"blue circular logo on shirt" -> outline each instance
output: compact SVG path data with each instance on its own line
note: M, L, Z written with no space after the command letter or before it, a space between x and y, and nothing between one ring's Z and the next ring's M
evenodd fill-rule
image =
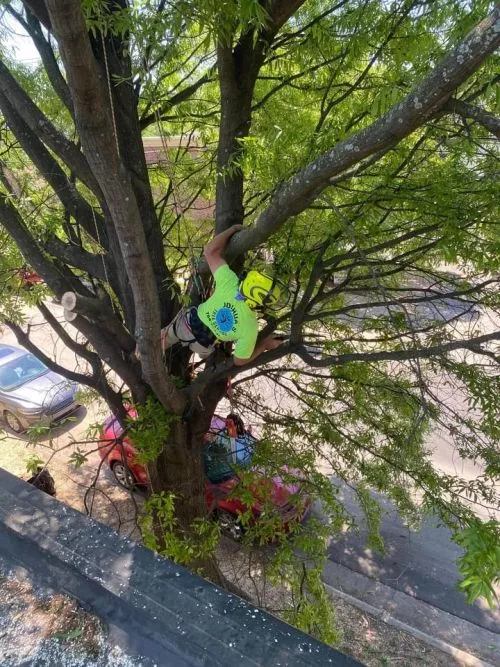
M229 333L233 329L235 321L233 312L230 308L226 307L222 307L216 312L215 317L215 321L221 332L225 333Z

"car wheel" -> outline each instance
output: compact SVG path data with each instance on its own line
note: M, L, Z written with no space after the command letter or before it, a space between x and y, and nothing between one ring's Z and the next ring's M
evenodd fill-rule
M129 470L123 463L119 461L115 461L112 465L111 469L115 478L119 485L128 490L132 490L137 487L137 483L133 475Z
M222 534L236 541L242 541L244 530L237 517L229 512L224 510L217 510L215 517L220 527Z
M4 413L4 420L8 426L13 432L17 433L21 433L25 430L19 419L10 411L6 410Z

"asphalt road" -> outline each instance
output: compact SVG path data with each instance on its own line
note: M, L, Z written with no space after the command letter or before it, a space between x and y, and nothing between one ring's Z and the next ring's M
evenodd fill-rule
M349 511L360 520L361 527L359 533L351 533L346 537L334 540L329 548L329 559L346 567L435 606L454 615L494 632L500 633L500 609L490 610L486 604L477 602L469 606L456 587L458 576L456 561L462 551L451 541L448 529L439 526L431 520L426 521L419 532L410 532L403 524L391 503L377 494L373 494L381 503L386 513L382 519L381 533L385 541L387 551L385 557L366 548L367 530L362 527L362 513L351 490L347 488L342 493L342 499Z

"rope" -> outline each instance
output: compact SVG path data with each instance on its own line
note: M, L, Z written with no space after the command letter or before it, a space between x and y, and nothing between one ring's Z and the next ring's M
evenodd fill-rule
M92 207L92 212L96 234L97 240L100 247L104 250L104 248L101 242L99 230L96 219L94 207ZM105 255L103 251L101 254L103 269L105 280L106 285L110 286L110 282L105 259ZM118 315L119 313L114 302L113 298L108 293L111 303L111 307L114 313Z
M165 167L172 186L172 192L175 208L178 212L181 220L185 219L183 206L179 195L175 177L173 165L170 160L167 141L164 133L160 116L157 105L155 105L154 115L162 145L163 150L165 157ZM199 273L199 266L200 260L197 256L191 241L191 237L187 233L187 239L190 263L192 267L191 277L195 286L202 298L202 300L206 300L207 294Z
M97 240L101 248L104 250L104 248L101 242L99 230L96 219L94 207L92 207L92 212L94 224L95 227ZM106 263L104 258L104 254L102 253L101 255L104 274L107 283L109 284L109 277L108 275Z
M113 100L111 83L108 60L106 48L104 38L103 32L101 30L101 39L105 65L109 99L110 104L114 135L117 152L118 157L120 157L120 153L118 137L114 105Z

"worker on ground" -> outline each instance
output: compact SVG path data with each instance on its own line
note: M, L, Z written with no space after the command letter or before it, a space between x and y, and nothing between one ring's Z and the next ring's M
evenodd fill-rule
M274 303L279 297L280 291L271 278L256 271L251 271L241 280L230 268L224 258L223 254L228 242L233 235L243 229L244 225L233 225L232 227L217 235L204 247L204 255L215 280L215 287L211 296L198 307L183 308L176 317L161 333L163 351L179 342L204 358L213 352L218 341L235 343L233 354L233 363L240 366L247 364L265 351L277 348L284 341L271 335L257 343L258 332L257 309L265 309L266 303Z

